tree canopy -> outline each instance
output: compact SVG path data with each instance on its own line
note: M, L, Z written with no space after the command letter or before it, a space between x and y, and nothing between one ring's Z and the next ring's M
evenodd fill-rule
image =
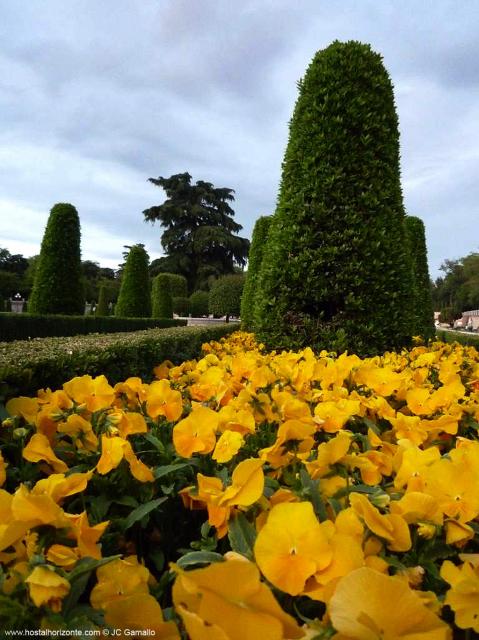
M464 257L455 260L447 259L442 263L440 269L445 275L436 279L433 288L433 299L436 310L450 309L452 316L459 317L463 311L475 309L479 309L479 253L473 252Z
M159 221L164 230L161 239L162 246L166 255L157 261L158 271L166 271L182 274L187 278L189 291L208 288L209 281L223 275L235 273L235 267L245 267L249 248L249 240L236 235L242 230L242 226L233 220L234 211L230 205L234 200L234 190L229 188L216 188L212 183L201 181L191 184L191 174L186 172L168 177L148 178L151 183L164 189L167 197L164 203L142 211L146 221L153 222Z

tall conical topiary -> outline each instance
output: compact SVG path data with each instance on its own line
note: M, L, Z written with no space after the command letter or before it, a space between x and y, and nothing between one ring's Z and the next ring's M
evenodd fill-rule
M98 303L96 309L95 316L107 316L109 315L107 287L103 284L99 287L99 292Z
M435 335L434 318L431 285L428 266L426 241L425 236L425 228L421 219L413 216L406 216L405 223L409 246L409 250L412 262L413 278L412 299L413 297L413 319L414 323L413 334L422 336L426 340L432 339Z
M254 227L250 249L248 257L248 269L246 277L241 302L241 321L243 329L249 331L254 330L254 319L255 297L257 287L258 277L262 261L264 247L266 243L272 216L263 216L257 219Z
M28 302L29 313L42 314L58 314L75 315L84 313L84 294L83 290L80 243L80 225L78 213L73 205L66 203L57 203L51 210L43 238L31 295Z
M152 318L173 318L173 300L171 290L171 281L170 274L164 273L160 273L153 279L152 292Z
M277 209L271 224L260 273L255 322L258 336L271 347L301 347L306 345L337 350L347 349L362 354L376 353L408 344L411 334L411 312L409 299L412 275L405 248L404 213L400 180L398 122L394 102L392 84L380 58L369 46L356 42L335 42L315 56L299 86L300 93L290 125L290 136L285 156Z
M148 269L149 263L149 257L143 245L139 244L131 247L127 257L122 279L121 286L114 314L118 317L151 317L151 311L150 286Z

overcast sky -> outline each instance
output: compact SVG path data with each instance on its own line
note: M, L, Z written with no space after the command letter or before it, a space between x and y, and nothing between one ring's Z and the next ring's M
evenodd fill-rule
M117 267L124 246L143 241L152 259L161 256L161 227L143 222L142 210L165 200L163 192L146 179L188 171L193 177L236 190L235 216L249 238L256 218L274 211L290 117L297 97L297 83L316 51L337 39L365 41L382 54L394 85L401 132L402 182L407 213L421 217L426 226L431 276L437 276L440 262L479 250L479 1L471 0L175 0L0 0L0 247L29 256L38 253L49 210L55 202L72 202L79 211L82 229L82 258L97 261L103 266Z

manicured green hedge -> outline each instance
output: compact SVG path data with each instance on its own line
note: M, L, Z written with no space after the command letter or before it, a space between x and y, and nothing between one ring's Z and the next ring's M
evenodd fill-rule
M83 316L42 315L8 313L0 315L0 342L44 337L85 335L92 333L103 333L134 331L153 328L166 328L176 326L182 326L187 323L183 320L175 320L167 318L130 318Z
M122 333L58 338L50 338L0 343L0 403L19 395L32 396L41 388L60 389L64 382L76 376L104 374L112 384L132 376L138 376L145 380L151 380L153 368L166 359L176 363L198 357L203 343L218 339L237 329L236 325L219 324L214 326L178 327L167 329L153 329L126 334Z
M462 345L467 346L472 346L479 350L479 334L470 332L472 333L461 332L449 330L438 330L436 333L436 338L441 341L448 343L452 343L457 342Z
M171 292L169 274L160 273L153 279L152 290L152 318L173 318L173 300Z

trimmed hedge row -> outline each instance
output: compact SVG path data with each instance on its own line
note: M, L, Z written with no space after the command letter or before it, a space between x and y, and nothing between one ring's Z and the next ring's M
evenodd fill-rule
M122 333L73 337L36 339L31 341L16 341L8 343L0 343L0 403L18 395L33 396L42 388L58 389L71 378L87 374L94 376L104 374L112 384L133 376L138 376L146 380L152 379L152 369L166 359L178 364L199 356L202 344L222 337L238 329L236 325L220 324L209 327L178 327L167 329L153 329L126 334Z
M464 346L472 346L479 350L479 334L461 332L450 330L438 330L436 333L436 339L446 343L452 343L457 342Z
M0 314L0 342L6 342L14 340L22 340L55 336L60 337L101 333L136 331L153 328L167 328L175 326L184 326L187 321L167 318L124 318L101 316L76 316L20 314L13 313L9 314Z

